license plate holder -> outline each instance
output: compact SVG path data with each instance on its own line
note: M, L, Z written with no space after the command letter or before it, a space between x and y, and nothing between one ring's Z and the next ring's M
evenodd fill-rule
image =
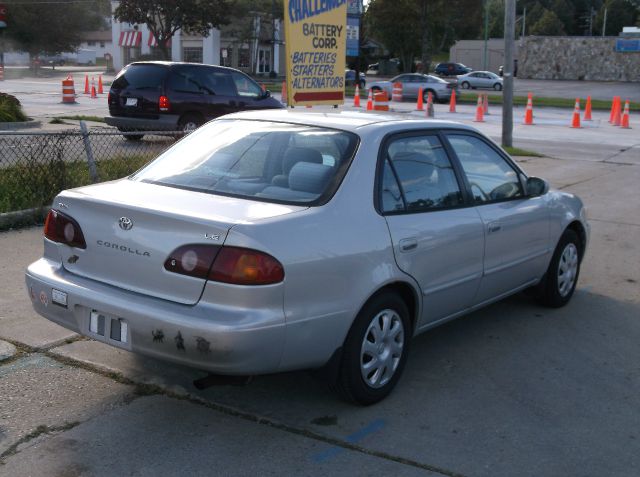
M122 318L117 317L107 313L92 309L89 314L88 325L88 334L97 340L113 345L128 348L130 344L130 340L128 322Z
M133 107L137 106L138 100L137 98L126 98L125 106L132 107Z

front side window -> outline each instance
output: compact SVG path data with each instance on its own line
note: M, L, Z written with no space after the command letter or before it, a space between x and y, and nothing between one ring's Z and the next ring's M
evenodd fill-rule
M202 192L257 200L310 205L319 204L331 197L346 172L358 142L357 136L347 132L317 127L262 121L238 120L217 120L197 130L171 148L130 179Z
M260 97L263 93L262 88L247 76L241 73L235 72L230 72L236 87L238 95L240 96L256 98Z
M400 212L421 212L458 206L463 204L463 198L453 168L439 139L434 135L420 135L422 136L399 137L388 142L381 184L381 203L382 211L387 213Z
M474 136L458 134L448 134L447 137L459 160L468 179L475 203L484 203L522 197L523 193L516 170L500 155L484 141Z

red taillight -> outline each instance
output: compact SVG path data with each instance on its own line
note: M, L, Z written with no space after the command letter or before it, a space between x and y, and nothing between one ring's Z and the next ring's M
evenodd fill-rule
M223 247L212 245L198 245L194 244L180 247L171 253L169 257L165 262L164 268L168 271L198 278L206 278L210 280L239 285L264 285L278 283L284 280L284 269L278 260L268 254L254 250L236 247Z
M69 246L84 249L86 248L86 243L81 229L78 223L72 218L58 211L52 209L47 215L44 228L44 233L45 237L52 241L65 244Z
M284 270L280 262L273 257L265 253L249 249L234 247L222 247L213 265L209 274L209 279L222 282L243 285L262 285L278 283L284 280Z
M108 94L107 101L108 99L108 104L111 104L112 102L112 95L110 91Z
M169 112L170 110L170 102L168 97L163 95L159 97L159 111L164 112Z
M194 244L180 247L172 252L167 260L165 261L164 268L168 271L198 278L206 279L212 264L221 246L209 245L202 245Z

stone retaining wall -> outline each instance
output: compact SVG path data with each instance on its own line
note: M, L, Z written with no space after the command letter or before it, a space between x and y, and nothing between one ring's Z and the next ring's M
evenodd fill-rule
M627 81L640 82L640 52L615 52L615 45L616 37L538 37L532 36L525 38L519 53L518 77L536 79L582 80L611 81Z

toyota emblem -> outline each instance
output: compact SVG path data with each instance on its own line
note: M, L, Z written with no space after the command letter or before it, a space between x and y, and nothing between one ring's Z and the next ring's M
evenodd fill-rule
M119 220L119 227L124 230L129 230L133 227L133 223L130 218L126 217L121 217Z

